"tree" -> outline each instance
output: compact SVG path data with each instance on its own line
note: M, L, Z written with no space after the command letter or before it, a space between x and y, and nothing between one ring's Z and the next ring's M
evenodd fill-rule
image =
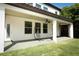
M79 38L79 4L74 4L68 7L64 7L61 11L61 15L69 18L73 21L74 29L74 37Z
M74 21L75 20L79 20L79 4L74 4L72 5L67 7L67 6L62 9L61 11L61 15L71 19Z

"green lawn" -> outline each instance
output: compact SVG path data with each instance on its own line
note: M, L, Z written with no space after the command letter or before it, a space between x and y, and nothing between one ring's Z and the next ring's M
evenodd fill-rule
M26 49L13 51L9 52L1 53L0 55L5 56L79 56L79 40L77 39L73 39L75 40L67 40L63 42L59 42L58 44L52 43L44 45L42 45L34 47L28 48Z

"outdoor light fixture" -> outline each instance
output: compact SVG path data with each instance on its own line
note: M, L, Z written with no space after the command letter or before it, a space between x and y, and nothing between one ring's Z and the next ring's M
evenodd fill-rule
M51 23L50 22L47 18L45 22L47 23Z

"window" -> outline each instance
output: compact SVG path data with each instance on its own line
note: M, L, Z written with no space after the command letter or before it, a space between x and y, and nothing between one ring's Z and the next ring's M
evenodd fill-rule
M25 34L31 34L32 32L32 22L25 21Z
M41 24L39 23L35 23L35 33L41 33Z
M55 11L55 14L57 14L57 11Z
M40 5L36 3L36 7L40 9L41 9L41 5Z
M43 33L48 33L48 25L47 24L43 24Z
M44 10L47 11L48 11L48 8L47 7L43 7Z
M7 24L7 37L10 37L10 24Z

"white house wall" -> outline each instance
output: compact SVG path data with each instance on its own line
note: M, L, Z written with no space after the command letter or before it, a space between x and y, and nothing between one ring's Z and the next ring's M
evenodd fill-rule
M61 32L60 34L61 31L59 30L61 30L58 22L57 27L57 36L60 36Z
M3 52L4 50L4 41L6 38L6 34L5 21L5 8L3 4L0 4L0 52Z
M42 30L43 30L42 26L44 25L42 24L46 22L44 21L37 20L35 19L31 19L19 17L8 15L6 15L6 25L9 24L10 24L10 32L11 36L10 34L10 39L15 41L22 40L35 39L34 34L34 26L35 22L37 22L41 23L41 30L42 28L41 32L40 36L41 34L40 38L51 37L52 35L52 28L50 27L52 27L50 22L48 25L48 33L46 34L47 33L44 34ZM32 23L33 28L32 29L32 34L25 34L24 31L24 22L27 21L31 21ZM6 40L7 40L7 39L6 38Z
M6 15L6 20L7 24L9 22L11 25L11 39L14 40L21 40L30 39L34 39L34 34L34 30L32 30L33 33L31 34L24 34L24 21L31 21L33 24L34 27L35 22L40 22L41 24L41 30L42 28L43 21L44 22L46 22L41 19L42 20L37 20L40 18L49 19L51 21L55 20L59 22L69 23L71 22L64 21L60 19L55 18L48 16L47 16L43 14L38 13L31 11L22 9L22 8L15 7L13 6L5 5L6 9L12 10L15 11L19 13L27 14L31 15L35 17L40 17L37 19L32 19L24 18L25 16L24 17L20 17L16 16ZM52 29L53 31L52 26L52 21L49 25L48 23L48 34L44 33L46 34L42 33L42 30L41 31L41 38L44 37L50 37L51 36L52 38ZM57 30L57 36L59 36L60 32L59 27L57 28L58 32ZM13 12L12 14L14 14Z
M56 11L58 16L59 14L60 16L60 11L58 11L58 10L48 6L48 11L55 14Z
M48 19L53 20L51 16L49 16L35 12L28 10L23 9L18 7L15 7L10 5L4 4L6 9L12 10L17 12L27 14L39 17Z

